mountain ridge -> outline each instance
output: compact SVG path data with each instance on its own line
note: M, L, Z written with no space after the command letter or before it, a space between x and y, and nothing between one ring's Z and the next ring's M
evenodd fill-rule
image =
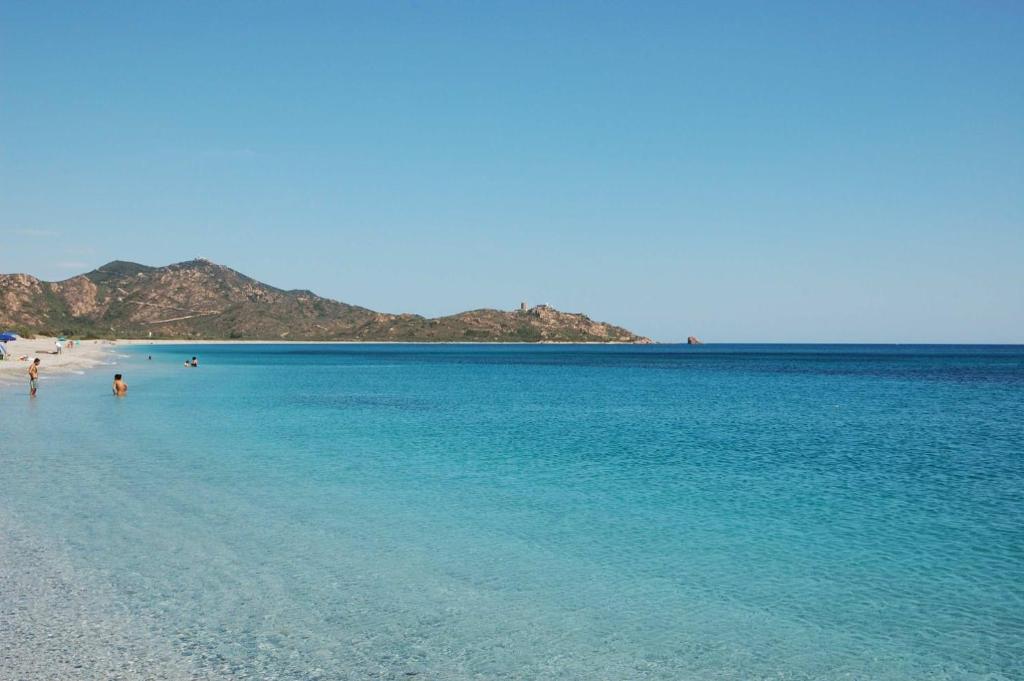
M284 290L259 281L230 268L202 258L156 267L118 259L62 281L48 282L27 274L0 274L0 327L13 329L25 335L40 334L106 338L293 340L320 340L386 342L569 342L652 343L649 339L621 327L592 320L584 314L563 312L546 305L511 311L483 308L435 318L409 313L384 313L320 296L306 289Z

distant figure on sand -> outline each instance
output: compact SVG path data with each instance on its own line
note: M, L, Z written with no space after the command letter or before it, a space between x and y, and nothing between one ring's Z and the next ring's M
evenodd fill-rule
M115 396L122 397L126 395L128 388L127 384L122 380L122 374L118 373L114 377L112 388L113 393Z
M194 367L198 367L199 363L197 357L193 356L191 360L191 366Z
M55 340L56 350L55 354L59 354L58 355L62 354L63 346L59 339L56 342Z
M28 371L30 383L30 396L35 396L37 391L39 371L40 360L39 358L35 358L29 367Z

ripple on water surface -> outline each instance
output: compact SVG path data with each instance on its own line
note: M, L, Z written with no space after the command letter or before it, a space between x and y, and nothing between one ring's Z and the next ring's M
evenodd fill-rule
M0 526L7 549L0 557L0 643L19 678L123 678L750 679L1015 679L1024 655L1024 460L1024 353L1019 348L749 347L566 348L317 346L300 348L248 346L203 347L198 371L178 366L193 349L153 345L120 359L132 392L124 401L109 398L109 375L96 373L51 382L37 400L11 400L0 461Z

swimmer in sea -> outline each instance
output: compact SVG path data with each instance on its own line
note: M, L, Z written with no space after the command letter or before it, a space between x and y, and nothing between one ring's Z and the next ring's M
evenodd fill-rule
M118 373L114 377L112 388L113 393L115 396L122 397L126 395L128 388L127 384L122 380L122 374Z
M37 391L39 372L40 359L36 357L30 365L28 371L30 383L30 396L35 397Z

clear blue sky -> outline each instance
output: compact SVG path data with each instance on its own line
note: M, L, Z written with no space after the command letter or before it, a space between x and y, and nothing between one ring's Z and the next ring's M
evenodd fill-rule
M694 334L713 341L1024 342L1024 4L1017 2L658 3L614 2L121 3L0 2L0 272L25 271L50 279L65 278L117 258L161 265L202 255L282 288L302 288L375 309L439 315L477 307L513 308L522 300L590 314L666 341Z

